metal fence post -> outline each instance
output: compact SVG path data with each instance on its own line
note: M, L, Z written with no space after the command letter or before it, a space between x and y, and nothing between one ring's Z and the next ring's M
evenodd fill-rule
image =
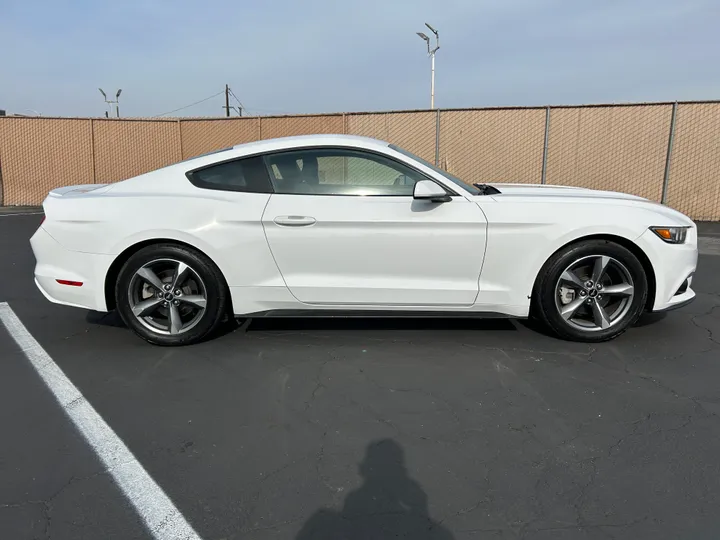
M96 166L95 143L95 122L92 118L88 121L90 122L91 148L92 175L93 179L93 183L98 183L96 171Z
M436 120L435 131L436 129L435 138L435 166L439 166L440 156L440 116L441 112L440 109L437 109L436 114Z
M549 135L550 125L551 107L547 105L546 109L544 138L542 159L541 178L541 184L546 184L547 178L546 179L548 153Z
M2 170L2 162L0 158L0 207L4 206L3 201L3 189Z
M180 159L182 160L186 158L183 154L183 146L182 127L182 123L181 125L182 120L178 118L177 121L178 144L179 145Z
M668 187L669 183L671 163L675 132L677 113L678 103L674 101L672 108L668 141L668 145L666 157L661 200L661 204L666 204Z

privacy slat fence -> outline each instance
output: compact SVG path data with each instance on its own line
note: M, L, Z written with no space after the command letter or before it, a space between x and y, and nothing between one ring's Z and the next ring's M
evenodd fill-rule
M546 183L622 191L665 203L699 220L720 220L720 101L641 104L375 112L273 117L152 119L117 119L0 117L0 205L39 205L50 189L65 185L114 182L210 151L260 139L315 133L345 133L379 138L401 146L445 168L468 182Z

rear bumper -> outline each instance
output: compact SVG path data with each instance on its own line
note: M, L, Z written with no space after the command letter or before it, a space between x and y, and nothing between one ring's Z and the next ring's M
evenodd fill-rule
M63 247L41 226L29 241L36 259L35 274L35 283L44 296L52 302L65 305L107 312L104 290L105 275L112 261L112 256L71 251ZM56 280L64 280L82 283L82 286L64 285Z
M655 273L656 286L654 302L650 311L666 311L678 308L688 304L695 298L695 292L691 289L693 275L696 269L698 257L697 240L697 230L693 227L688 233L687 243L680 245L667 244L649 230L637 239L637 243L643 250L649 258Z

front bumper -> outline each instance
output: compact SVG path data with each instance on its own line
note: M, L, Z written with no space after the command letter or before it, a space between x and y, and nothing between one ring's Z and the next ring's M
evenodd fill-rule
M65 249L41 226L32 237L30 243L37 262L35 268L35 283L44 296L52 302L65 305L107 312L104 290L104 281L107 270L112 262L112 256L72 251ZM57 280L64 280L82 283L82 286L62 285Z
M684 307L692 303L695 299L696 294L692 290L692 296L684 300L673 303L668 305L662 309L657 309L653 312L665 312L670 311Z
M685 244L676 245L666 243L649 230L639 237L636 242L643 250L650 260L655 274L656 285L655 296L651 311L666 311L684 306L691 302L697 294L691 289L693 275L696 269L698 257L697 240L697 229L693 226L688 232L688 236Z

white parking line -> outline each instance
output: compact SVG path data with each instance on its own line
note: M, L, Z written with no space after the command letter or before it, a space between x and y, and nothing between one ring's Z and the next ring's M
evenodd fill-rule
M0 303L0 320L50 390L73 423L96 453L119 488L138 513L155 540L201 540L198 535L164 492L151 477L126 446L29 332L7 303Z

